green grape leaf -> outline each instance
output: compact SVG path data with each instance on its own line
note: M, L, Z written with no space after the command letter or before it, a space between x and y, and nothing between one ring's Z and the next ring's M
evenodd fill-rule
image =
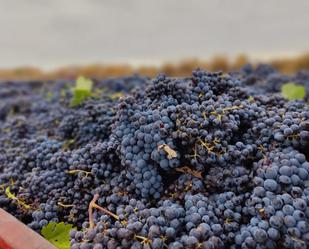
M77 78L76 83L76 89L81 90L83 90L91 92L93 85L93 83L91 79L86 78L82 76L81 76Z
M254 102L254 97L250 95L248 98L249 103L250 102Z
M19 205L25 209L31 209L30 205L26 204L22 199L21 201L18 197L17 198L15 194L11 192L10 187L9 185L7 188L6 186L5 193L8 199L14 200L17 201L18 205Z
M72 107L79 105L81 103L87 98L91 96L91 92L84 90L74 89L73 92L73 97L71 101L71 106L74 106Z
M51 101L54 96L54 93L50 91L48 93L47 91L46 97L45 97L47 101Z
M85 99L91 96L92 96L92 92L93 82L89 79L86 78L82 76L80 76L76 81L75 87L73 88L72 89L73 97L71 101L71 106L76 106L83 102Z
M70 243L70 230L74 229L72 224L66 224L63 222L58 223L54 222L50 222L45 226L41 229L41 233L44 237L46 239L55 246L60 249L69 249Z
M298 85L294 83L290 82L291 83L287 83L282 86L281 91L282 96L289 100L289 101L294 100L303 100L305 96L305 90L304 86Z

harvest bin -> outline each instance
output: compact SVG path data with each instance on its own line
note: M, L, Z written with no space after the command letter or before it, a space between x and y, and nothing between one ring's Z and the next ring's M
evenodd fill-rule
M19 221L14 217L2 209L0 207L0 249L58 249L50 243L34 231Z

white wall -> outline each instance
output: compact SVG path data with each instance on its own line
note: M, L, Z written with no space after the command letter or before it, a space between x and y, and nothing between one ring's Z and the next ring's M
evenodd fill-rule
M249 52L257 56L298 53L309 50L309 0L263 0L259 1L241 0L109 0L0 0L0 67L10 67L24 65L31 65L50 68L73 63L77 64L95 62L134 62L138 61L155 62L195 56L206 59L218 53L225 53L232 55L244 52Z

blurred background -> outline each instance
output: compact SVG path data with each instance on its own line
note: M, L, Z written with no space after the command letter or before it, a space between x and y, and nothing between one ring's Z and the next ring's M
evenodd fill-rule
M124 74L135 70L150 73L158 68L175 67L192 67L198 65L212 69L229 69L248 62L260 62L271 61L286 71L309 67L309 14L309 0L292 1L286 0L253 1L243 0L220 0L216 1L204 0L126 0L64 0L43 1L39 0L0 0L0 77L36 75L43 76L55 74L70 75L76 74L76 70L87 70L82 73L98 73L105 74L104 70L116 75L119 69ZM295 68L288 68L280 62L287 61L292 65L290 60L294 61Z

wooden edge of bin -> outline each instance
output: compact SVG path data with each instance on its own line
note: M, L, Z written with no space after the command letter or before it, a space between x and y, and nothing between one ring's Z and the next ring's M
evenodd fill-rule
M34 231L25 225L10 214L0 208L0 249L58 249L50 243Z

